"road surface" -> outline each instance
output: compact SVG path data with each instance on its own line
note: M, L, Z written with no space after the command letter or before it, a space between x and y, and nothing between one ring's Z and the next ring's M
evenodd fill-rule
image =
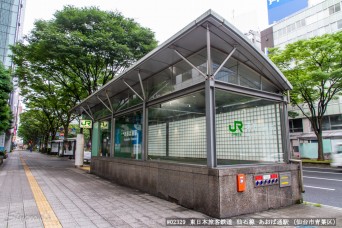
M304 201L322 204L342 208L342 168L338 169L332 168L326 167L328 168L312 167L304 167L303 172L305 193L303 193Z

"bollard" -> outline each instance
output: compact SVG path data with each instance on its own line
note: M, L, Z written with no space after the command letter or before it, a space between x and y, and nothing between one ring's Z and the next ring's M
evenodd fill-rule
M81 167L83 166L84 154L84 135L82 134L77 134L76 144L75 159L75 166L77 167Z

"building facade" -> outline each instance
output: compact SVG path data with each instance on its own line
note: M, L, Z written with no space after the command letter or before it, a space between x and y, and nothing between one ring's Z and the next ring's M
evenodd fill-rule
M0 3L0 60L7 68L14 69L10 56L12 54L10 48L9 50L10 45L14 45L22 36L23 24L24 12L26 0L1 0ZM18 112L20 104L19 97L18 78L12 74L13 87L13 91L10 95L10 99L9 102L13 116L13 128L9 131L5 133L2 137L5 137L5 150L10 151L12 141L16 138L16 134L18 119Z
M105 178L178 203L183 206L197 210L217 218L222 218L280 207L296 203L301 199L298 164L292 164L287 153L289 145L287 117L287 100L282 93L293 88L275 65L240 32L236 28L214 12L209 10L172 37L138 61L123 73L111 81L72 109L76 114L88 116L83 125L90 125L89 121L93 121L92 155L91 172Z
M312 38L321 35L334 33L342 30L342 4L341 0L325 0L297 12L275 23L271 26L261 32L261 47L263 51L267 52L267 48L274 47L284 48L288 44L299 40ZM317 158L317 138L314 133L309 120L305 118L299 109L295 107L289 107L289 111L297 113L296 118L290 118L289 122L292 150L295 156L299 156L307 158ZM336 145L342 143L342 99L340 98L330 102L323 120L324 153L328 159L330 154L335 151Z

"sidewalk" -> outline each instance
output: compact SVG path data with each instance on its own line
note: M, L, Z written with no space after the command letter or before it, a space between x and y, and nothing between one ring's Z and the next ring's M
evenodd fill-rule
M59 227L55 223L62 227L159 227L166 226L166 218L210 218L206 215L180 206L139 191L121 186L89 174L87 170L74 168L74 162L66 159L44 155L36 152L31 153L27 151L16 151L9 154L9 156L0 167L0 227L54 227ZM319 207L302 204L280 209L241 216L243 218L337 218L337 227L342 227L342 209L325 206Z

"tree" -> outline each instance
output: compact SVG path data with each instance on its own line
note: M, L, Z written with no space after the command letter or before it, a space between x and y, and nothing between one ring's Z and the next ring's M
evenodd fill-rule
M0 63L0 133L1 133L7 130L11 127L12 119L12 114L10 108L8 104L9 95L12 90L11 77L9 71L5 69L5 68L1 62Z
M22 137L25 144L32 142L33 146L37 144L39 140L40 139L44 137L49 131L49 127L47 123L47 119L42 111L38 110L30 110L21 114L20 117L21 123L18 130L18 136Z
M68 131L67 131L69 124L75 117L75 115L69 112L70 107L74 106L76 102L75 98L72 97L68 91L64 91L64 88L59 85L43 78L46 78L41 74L25 74L25 76L20 80L19 84L22 89L21 93L25 98L24 102L25 102L27 107L31 110L40 111L40 115L42 115L46 124L47 130L43 138L44 144L46 149L51 134L51 139L54 139L58 128L62 125L65 130L65 138L68 138ZM30 118L37 118L34 115Z
M322 125L323 117L330 101L340 95L342 90L342 32L332 34L327 34L322 36L318 36L307 40L302 40L286 45L285 49L281 50L277 48L270 51L270 58L281 70L293 86L291 93L291 103L300 109L304 116L308 118L317 137L318 145L318 160L324 160L323 151Z
M131 19L127 19L117 12L106 12L94 7L78 9L72 6L67 6L61 11L57 11L54 15L54 19L48 21L40 20L35 23L35 27L30 34L25 39L26 43L20 43L12 47L13 55L13 59L18 68L18 74L29 72L40 72L44 71L46 76L69 91L76 100L80 101L94 92L124 70L134 62L143 56L155 47L157 43L152 32L148 29L142 27Z
M150 29L144 28L133 20L125 18L118 12L106 12L94 7L80 9L67 5L63 10L55 12L53 19L48 21L40 20L35 23L35 27L28 36L24 38L24 42L11 47L13 54L12 58L17 67L16 71L23 93L31 93L31 100L36 96L46 95L43 91L48 88L58 89L58 92L51 90L49 96L53 95L56 102L46 102L50 104L60 105L54 107L56 113L65 129L65 138L68 133L68 125L72 119L68 112L74 105L94 92L154 48L157 43ZM52 86L38 89L34 85L44 85L48 83Z

